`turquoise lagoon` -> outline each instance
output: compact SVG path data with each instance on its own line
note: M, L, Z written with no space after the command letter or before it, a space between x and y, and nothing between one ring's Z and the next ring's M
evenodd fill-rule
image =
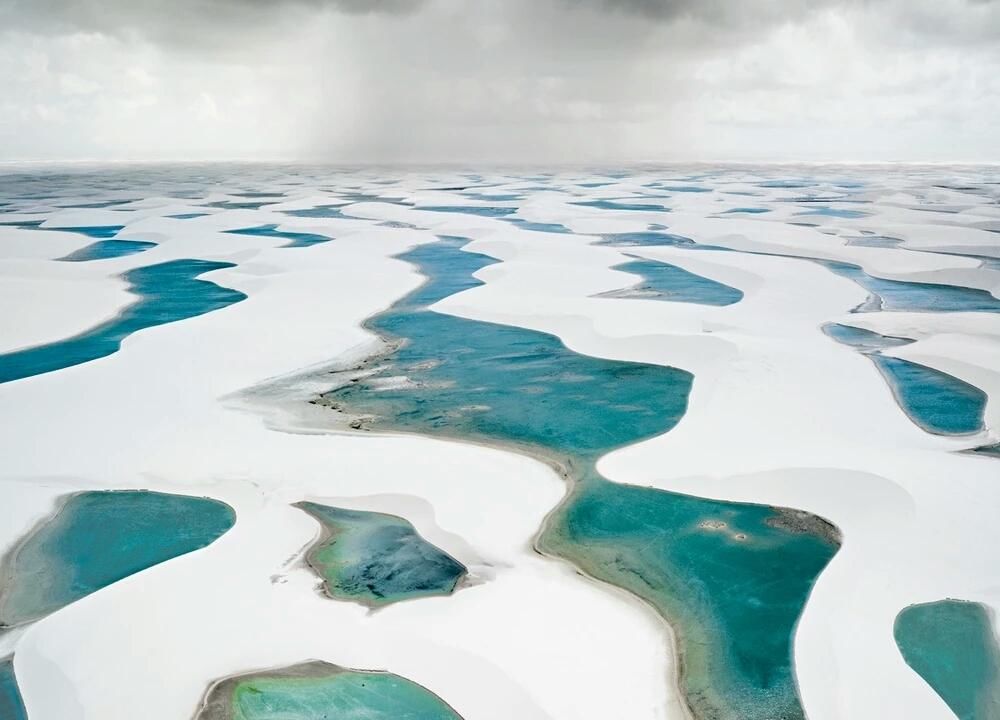
M37 620L115 582L159 563L207 546L231 528L236 516L228 505L211 499L154 492L129 490L80 492L66 497L56 512L36 526L6 556L0 569L0 628L17 626Z
M281 247L287 248L305 247L330 241L334 238L320 234L278 230L278 224L266 224L261 226L225 231L228 233L252 236L271 237L288 240L289 242Z
M864 306L862 310L877 310L923 312L1000 312L1000 300L984 290L941 284L923 283L883 279L865 273L859 266L847 263L812 259L837 274L852 280L876 297Z
M26 229L56 231L80 234L96 239L108 239L112 238L125 227L121 225L105 226L84 226L62 227L42 227L44 220L1 222L0 226L11 226Z
M637 202L618 201L603 199L602 200L584 201L574 202L575 205L611 210L634 211L661 212L669 212L671 208L658 204L653 204Z
M743 297L742 291L727 285L693 273L671 264L642 258L638 258L632 261L614 266L614 269L638 275L642 278L640 283L632 287L604 294L605 297L638 298L719 306L727 306L740 301Z
M810 209L804 212L796 213L797 216L821 216L845 219L857 219L867 217L869 213L855 210L825 207ZM820 202L827 202L824 200L816 200Z
M978 603L954 600L945 600L907 607L897 617L894 629L896 642L907 664L923 678L946 703L960 720L997 720L1000 716L1000 652L989 609Z
M351 218L343 213L342 209L351 203L342 203L340 204L319 205L315 207L296 210L287 210L282 212L287 215L296 217L315 218Z
M62 369L104 357L118 351L123 340L133 333L150 327L195 317L246 299L242 293L196 277L207 272L235 266L229 263L184 259L138 268L125 273L124 277L130 284L130 290L140 297L137 301L123 309L119 315L78 335L51 343L0 355L0 384Z
M311 661L286 668L258 672L222 680L209 689L196 716L196 720L354 720L461 720L460 716L440 698L420 685L394 674L382 672L348 670L320 661Z
M594 358L571 352L552 334L453 317L428 310L435 301L480 284L471 274L494 260L462 250L464 238L444 238L402 254L428 277L427 283L366 324L388 342L386 352L359 365L355 376L316 401L355 418L361 426L487 442L510 447L546 460L570 479L571 491L536 540L541 551L569 560L593 577L627 589L651 604L673 626L683 658L682 692L698 718L739 717L748 720L803 719L792 664L792 638L798 617L815 580L840 546L838 532L828 522L803 512L742 503L730 503L608 482L595 469L597 459L611 450L670 430L686 412L692 374L674 368Z
M520 229L531 231L557 233L564 234L572 232L568 228L561 224L557 223L547 223L530 221L521 218L503 217L502 219L514 225Z
M902 409L917 424L929 432L940 434L965 434L977 432L983 428L987 394L978 388L944 372L909 361L884 355L879 351L912 343L910 339L887 336L868 330L835 323L828 323L822 328L827 335L844 344L850 345L872 360L885 377Z
M856 349L865 353L875 352L882 349L901 346L913 343L912 339L883 335L873 331L837 323L827 323L822 329L827 335L844 344L850 345Z
M27 720L27 714L18 687L13 665L13 657L0 659L0 720Z
M62 261L73 262L80 262L119 257L140 253L156 246L156 243L151 242L109 239L97 242L75 251L70 254L58 259Z
M353 601L373 607L416 598L451 594L467 571L465 566L423 538L407 520L396 516L374 512L350 510L309 502L300 502L295 505L317 520L323 528L322 538L307 551L307 562L323 580L326 593L336 599Z
M917 424L930 432L941 434L969 434L982 430L987 394L980 389L946 373L912 362L879 354L870 354L871 358L887 378L901 407Z
M448 213L458 213L486 217L493 217L498 218L517 213L518 207L510 207L463 205L456 205L454 206L420 206L415 209L419 210Z

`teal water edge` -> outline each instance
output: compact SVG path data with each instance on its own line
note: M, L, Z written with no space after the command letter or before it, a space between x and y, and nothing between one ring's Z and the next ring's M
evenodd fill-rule
M331 237L319 234L277 230L278 226L274 224L268 224L260 226L226 231L227 233L253 236L272 237L289 240L290 241L281 247L289 248L306 247L331 241Z
M859 266L840 262L813 259L813 261L826 267L837 274L853 280L875 297L862 307L863 311L878 310L923 312L1000 312L1000 300L984 290L949 285L890 280L875 277L864 272Z
M953 376L923 365L879 354L871 354L871 358L887 378L902 409L919 425L930 432L940 434L966 434L978 432L984 428L984 412L988 396L984 391Z
M322 661L311 661L285 668L259 672L228 678L214 684L205 696L194 720L318 720L325 717L331 720L461 720L460 716L440 698L424 687L392 673L348 670Z
M883 355L880 350L910 344L914 340L882 335L872 331L830 322L822 328L826 334L843 344L850 345L872 360L888 382L900 407L917 425L930 432L938 434L965 434L977 432L983 428L987 394L978 388L941 371L909 361Z
M603 294L604 297L637 298L718 306L728 306L743 299L743 291L688 271L668 263L644 259L637 259L612 268L641 276L642 280L637 285L621 290Z
M870 213L855 210L824 207L807 210L808 211L796 213L797 216L822 216L845 219L857 219L869 216Z
M65 232L80 234L97 239L108 239L112 238L125 227L121 225L105 226L52 227L42 227L44 220L30 220L26 221L4 222L0 225L7 226L18 227L24 229L41 230Z
M435 301L480 284L471 274L495 261L461 249L466 239L444 238L399 256L416 264L428 279L424 285L366 324L386 341L387 351L343 373L344 383L314 401L350 416L354 427L432 434L511 447L545 460L564 473L573 487L562 505L554 511L537 542L541 551L567 559L591 576L629 590L650 603L673 626L683 660L682 690L697 718L738 717L750 720L803 718L792 669L792 636L798 618L815 579L839 548L839 532L827 522L808 513L748 504L721 502L606 481L595 469L596 460L610 450L669 431L685 413L693 375L675 368L594 358L573 353L554 335L440 314L427 309Z
M987 445L972 449L971 452L990 457L1000 458L1000 443Z
M371 607L382 606L398 601L451 594L467 571L465 566L423 538L407 520L389 514L343 509L311 502L300 502L295 505L317 520L323 528L322 538L307 551L307 563L323 579L326 592L332 598L357 602Z
M0 720L27 720L27 714L15 676L12 657L0 659Z
M608 200L599 200L574 202L571 204L582 206L611 210L639 211L656 212L669 212L671 209L660 204L653 204L638 202L628 202Z
M195 278L204 273L235 266L229 263L182 259L134 269L123 276L130 285L130 291L140 297L137 301L123 309L119 315L78 335L48 344L0 355L0 384L62 369L104 357L118 351L123 340L134 332L159 325L195 317L246 299L243 293Z
M69 262L80 262L126 256L139 253L157 246L156 243L140 241L118 240L102 240L75 251L57 260Z
M87 491L67 496L57 511L34 528L6 556L0 569L0 628L17 626L37 620L115 582L159 563L207 546L231 528L235 521L235 513L227 504L211 499L154 492L153 491Z
M464 205L457 205L455 206L422 206L415 208L420 210L438 212L457 213L487 217L502 217L516 213L518 209L517 207L507 207Z
M504 217L502 219L514 225L520 229L539 232L547 232L565 234L570 233L569 229L563 225L558 223L546 223L530 221L520 218Z
M835 323L827 323L821 328L826 334L841 343L849 345L862 352L867 353L887 348L901 346L913 343L911 339L883 335L866 329Z
M1000 716L1000 653L989 609L982 604L957 600L944 600L907 607L897 615L894 630L896 642L907 664L923 678L945 702L960 720L997 720Z

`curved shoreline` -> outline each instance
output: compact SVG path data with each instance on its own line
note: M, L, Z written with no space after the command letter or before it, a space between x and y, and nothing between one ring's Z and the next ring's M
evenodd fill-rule
M555 469L567 485L567 491L559 503L550 510L534 537L533 542L535 551L546 557L555 556L592 581L613 586L656 610L657 614L668 629L668 635L675 648L679 671L673 683L679 689L689 705L686 712L695 717L701 716L695 709L695 704L708 703L702 708L705 718L736 699L724 700L725 692L709 690L707 685L695 695L691 695L692 687L687 683L694 676L691 671L691 660L681 648L688 634L671 624L680 622L680 618L674 617L675 613L659 606L651 597L646 597L622 578L617 582L609 577L598 577L592 570L587 570L580 562L580 558L571 559L572 553L560 553L555 547L569 540L556 541L558 518L568 519L574 500L596 487L609 487L623 488L619 492L627 492L624 488L633 488L633 492L650 493L664 502L682 503L673 510L680 513L701 512L692 508L684 510L684 503L722 508L729 508L732 512L759 513L758 523L764 517L761 512L766 511L771 519L765 524L770 528L767 532L785 533L785 537L812 537L825 546L826 542L835 548L839 546L839 531L828 521L816 518L814 522L789 522L776 519L781 517L792 518L811 514L788 508L777 508L749 503L736 503L707 499L635 486L628 486L609 482L592 466L597 458L612 450L632 444L646 436L645 429L636 437L622 436L623 444L616 443L609 445L603 441L593 450L599 453L592 458L587 457L586 440L577 452L583 454L578 459L568 455L562 458L562 453L545 449L539 438L523 442L514 442L495 439L504 435L493 432L474 432L471 436L466 432L450 430L447 423L441 425L435 424L433 431L429 432L419 424L402 426L391 418L377 413L371 414L365 404L367 395L355 399L338 395L338 391L343 390L350 394L365 381L393 366L394 352L407 347L407 340L403 338L387 338L377 322L382 316L393 318L393 310L399 306L405 318L407 312L429 313L431 317L441 317L436 312L419 303L414 304L413 297L420 297L427 305L461 290L480 284L479 280L457 282L457 287L451 287L448 280L440 280L449 291L441 296L434 293L439 290L434 281L440 278L427 276L424 269L420 268L428 279L423 284L384 313L365 319L363 328L378 337L382 352L355 363L353 369L343 373L334 389L321 393L310 401L315 405L327 406L348 418L345 424L354 430L367 430L371 424L386 425L390 434L395 433L436 436L464 442L472 441L484 445L529 455L544 462ZM790 707L781 709L781 713L790 717L800 716L802 712L797 692L792 661L792 640L802 606L795 600L793 606L797 608L789 627L788 645L786 651L789 664L786 666L776 659L778 668L788 668L793 700L794 710ZM658 372L671 370L660 366L620 361L609 361L578 354L566 348L557 338L553 338L568 356L579 357L584 364L592 362L598 365L604 364L609 366L627 368L656 368ZM671 428L675 422L667 412L667 405L657 413L656 430L651 434L658 435ZM530 337L543 337L548 334L512 326L475 322L476 326L503 328L509 327ZM754 684L742 685L747 679L737 681L734 675L728 692L753 692ZM801 602L804 606L816 577L810 575ZM736 660L726 659L713 661L735 673L734 667L727 664ZM719 608L720 615L712 622L724 622L725 612ZM450 315L444 315L455 323L468 322ZM686 410L688 390L684 389L683 406ZM679 566L676 570L678 579L685 577ZM405 362L413 362L422 355L417 351L413 358ZM480 261L487 265L493 263L492 259L487 258ZM385 361L380 368L375 361L380 358ZM813 533L822 528L819 540ZM465 262L474 262L472 257L464 257ZM723 672L723 670L710 671L707 665L704 672ZM688 610L693 613L691 621L700 611ZM618 542L629 542L624 535ZM402 377L405 385L412 381ZM461 239L462 246L468 244L467 240ZM481 255L479 253L469 252L470 256ZM765 702L761 696L755 702ZM763 705L758 711L767 712ZM414 315L414 317L428 317L428 315ZM672 602L684 602L675 598ZM695 697L703 698L695 703ZM824 567L828 559L821 562ZM779 634L783 634L779 623ZM745 689L736 691L737 686ZM722 636L715 641L723 641ZM777 648L783 647L779 641ZM463 252L456 248L454 252ZM707 682L707 676L701 682Z
M211 498L149 490L126 489L122 490L83 490L59 496L51 512L32 525L0 559L0 632L34 623L67 606L124 579L167 561L207 547L233 527L236 521L235 511L229 504ZM17 581L16 568L24 552L44 534L47 541L61 537L47 532L72 531L73 526L63 527L67 522L66 514L76 502L107 497L151 499L155 498L170 499L175 502L210 503L204 509L223 510L228 514L228 525L215 535L215 528L204 537L215 536L201 543L192 536L186 546L155 548L161 552L151 554L147 557L135 550L127 558L86 558L91 562L113 562L117 559L125 559L131 564L151 562L129 572L129 566L116 570L105 568L92 577L80 572L81 568L70 564L70 568L61 568L62 573L71 573L75 580L69 587L63 588L64 596L49 599L35 598L37 602L46 602L47 609L19 610L8 607L19 588ZM48 548L49 564L63 564L65 559L52 552L53 548ZM32 584L44 582L45 576L36 571L31 579ZM60 569L44 566L43 570L58 578ZM90 550L94 552L103 549L99 537ZM88 582L93 583L93 587L87 588ZM122 538L112 538L120 543ZM8 614L14 618L8 622Z

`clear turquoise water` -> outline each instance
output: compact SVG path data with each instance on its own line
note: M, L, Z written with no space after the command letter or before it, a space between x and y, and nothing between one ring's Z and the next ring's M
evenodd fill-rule
M20 693L15 676L12 658L0 659L0 720L27 720L27 714Z
M505 217L504 220L516 226L521 229L531 231L557 233L570 233L570 230L562 224L554 223L545 223L529 221L519 218L515 218Z
M594 577L622 587L649 601L674 626L684 658L683 691L698 718L737 717L753 720L803 717L792 671L792 633L812 584L840 545L835 528L812 515L747 504L719 502L647 488L609 483L596 472L595 461L608 451L670 430L686 411L693 376L674 368L593 358L569 351L556 337L534 331L442 315L426 309L435 301L480 283L471 274L494 261L462 250L463 238L445 238L400 256L418 265L429 281L367 325L388 340L406 340L360 368L368 374L327 393L321 403L350 414L365 416L366 426L497 443L545 458L568 474L574 488L562 506L554 512L537 543L544 552L566 558Z
M0 627L16 626L37 620L117 581L157 564L208 545L227 531L235 523L235 514L228 505L211 499L144 491L80 492L67 497L57 513L36 526L4 559L2 571L4 582L0 592Z
M347 670L325 663L313 661L285 669L261 672L229 679L215 686L206 698L195 720L461 720L460 716L441 699L422 686L392 673Z
M643 259L639 259L616 266L613 268L642 276L642 282L626 290L606 294L612 297L637 297L662 301L685 302L716 306L724 306L733 304L744 298L741 290L693 273L671 264Z
M47 227L39 229L76 233L97 239L108 239L114 237L124 226L113 225L115 226L91 226L69 227Z
M872 359L889 380L900 406L918 425L931 432L941 434L960 434L973 433L982 429L987 395L980 389L946 373L915 363L878 354L871 354Z
M828 323L821 328L829 336L844 344L850 345L860 351L868 353L882 349L910 344L915 341L908 339L882 335L873 331L835 323Z
M759 187L773 189L798 189L812 187L815 183L806 180L788 179L783 180L774 180L755 183Z
M846 219L855 219L867 217L869 213L855 210L823 207L815 208L795 214L799 216L822 216Z
M846 244L850 246L889 248L894 248L899 246L902 241L901 239L883 236L873 235L862 235L854 238L848 239Z
M892 311L933 312L1000 312L1000 300L984 290L947 285L901 281L878 278L866 273L858 266L835 261L813 260L837 274L852 280L880 299L882 309ZM878 309L878 303L874 303L872 309Z
M308 564L323 578L326 591L331 597L358 602L371 606L380 606L403 600L451 594L467 571L465 566L420 536L411 524L403 518L386 514L345 509L309 502L303 502L296 505L319 521L325 530L323 538L307 552Z
M421 206L417 208L418 210L448 213L458 213L486 217L502 217L516 213L518 209L514 207L478 206L472 206L458 205L456 206Z
M150 242L121 240L103 240L87 246L59 259L60 261L80 262L126 256L139 253L155 247L156 243Z
M118 351L123 340L133 333L151 327L193 317L225 307L246 298L243 293L196 278L205 272L234 266L229 263L184 259L138 268L125 273L124 278L129 282L131 291L140 297L136 302L128 306L116 317L75 336L52 343L0 355L0 384L62 369L104 357Z
M711 247L698 245L694 240L681 236L660 231L643 231L639 232L620 233L603 235L596 244L614 247L648 247L667 246L680 247L692 249L698 247Z
M336 205L322 205L312 208L282 211L285 214L290 216L312 218L348 218L351 216L343 214L342 209L346 204L338 204Z
M81 203L58 205L57 207L64 209L98 209L112 207L130 202L132 200L124 199L115 199L117 200L96 201L98 202Z
M520 194L491 194L465 191L462 194L467 197L487 202L501 202L521 200L525 197Z
M669 212L670 209L660 204L626 202L609 200L596 200L592 201L581 201L572 203L575 205L591 207L610 210L639 211Z
M894 630L896 642L907 664L923 678L947 704L960 720L997 720L1000 716L1000 651L988 608L980 604L955 600L942 601L910 606L897 615Z
M125 227L120 225L106 226L82 226L60 227L42 227L43 220L33 220L29 221L20 221L0 223L0 225L18 227L25 229L32 229L46 231L54 231L74 233L97 239L109 239L113 237Z
M273 199L265 202L255 201L242 202L225 200L207 203L203 206L227 210L238 210L242 209L249 210L257 210L264 206L281 202L277 199Z
M928 431L940 434L962 434L975 432L982 429L987 396L983 391L948 374L913 362L882 355L879 350L913 343L910 339L887 336L863 329L829 322L822 327L825 333L840 342L851 346L869 357L885 376L900 406L913 421Z
M287 231L279 231L274 223L260 226L226 231L228 233L253 236L272 237L285 239L290 242L282 246L287 248L306 247L331 241L332 237L318 234Z

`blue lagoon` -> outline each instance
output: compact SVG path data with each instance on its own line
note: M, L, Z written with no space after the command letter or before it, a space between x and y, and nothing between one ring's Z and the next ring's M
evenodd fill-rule
M445 315L428 309L435 301L480 284L471 274L494 261L463 249L463 238L444 238L400 256L418 266L428 279L424 285L366 324L385 341L385 352L343 372L344 382L313 401L346 415L357 428L432 434L508 447L545 460L568 480L570 491L536 539L539 551L570 561L589 576L626 589L651 604L674 628L683 662L682 691L697 718L738 717L749 720L803 717L792 668L792 640L797 620L815 579L840 547L838 530L825 520L797 510L724 502L609 482L596 471L596 461L610 450L669 431L684 415L693 376L676 368L587 357L568 350L558 338L544 333Z

